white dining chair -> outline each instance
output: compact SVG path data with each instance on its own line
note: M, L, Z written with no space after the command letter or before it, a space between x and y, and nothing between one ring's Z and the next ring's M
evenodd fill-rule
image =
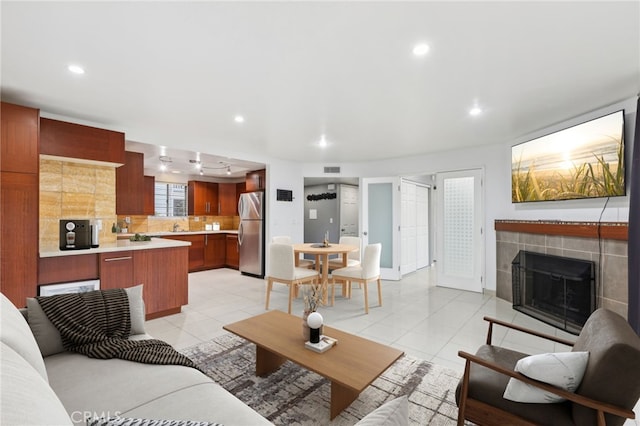
M336 280L342 280L346 281L347 297L351 298L351 283L356 282L362 284L364 288L364 296L365 312L367 315L369 311L368 294L368 282L377 281L378 299L379 306L382 306L381 284L380 273L381 243L370 244L365 247L361 265L357 266L349 266L337 269L332 271L331 296L331 303L334 304L335 298L335 290Z
M339 244L349 245L353 245L359 248L355 251L349 252L347 255L347 266L359 266L361 263L361 238L354 236L341 236L339 240ZM337 257L339 258L330 259L329 264L329 269L336 269L344 267L342 263L342 256Z
M296 267L294 261L294 253L292 244L271 243L269 247L269 266L267 279L266 298L265 310L269 310L270 296L273 286L273 282L279 282L289 285L288 308L288 313L291 314L292 301L297 292L297 286L305 284L312 284L319 281L319 275L317 271L308 268Z
M305 259L301 257L298 260L298 267L311 269L315 269L315 260ZM272 239L272 243L288 244L291 245L293 244L292 240L290 236L273 236Z

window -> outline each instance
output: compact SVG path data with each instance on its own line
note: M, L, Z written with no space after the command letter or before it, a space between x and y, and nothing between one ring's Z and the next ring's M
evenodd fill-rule
M159 217L187 216L187 185L183 184L179 184L162 182L156 182L154 194L155 215Z

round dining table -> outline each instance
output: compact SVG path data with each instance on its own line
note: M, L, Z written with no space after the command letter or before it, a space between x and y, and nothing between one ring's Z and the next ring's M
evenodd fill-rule
M337 254L341 255L343 267L347 265L347 261L348 253L358 250L360 248L355 245L333 243L329 243L328 246L324 246L320 243L300 243L296 244L293 244L295 263L297 267L299 264L300 253L315 255L315 269L321 272L321 282L326 291L328 284L328 272L329 256ZM343 283L343 296L345 291Z

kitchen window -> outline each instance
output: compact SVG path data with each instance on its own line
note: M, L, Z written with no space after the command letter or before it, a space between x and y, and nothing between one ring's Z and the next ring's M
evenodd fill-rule
M154 197L155 205L155 216L164 217L187 216L187 185L183 184L179 184L162 182L156 182L155 185Z

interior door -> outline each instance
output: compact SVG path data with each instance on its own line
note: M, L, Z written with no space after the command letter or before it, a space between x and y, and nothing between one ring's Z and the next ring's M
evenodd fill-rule
M437 267L437 285L475 292L482 292L483 284L484 247L483 240L483 206L482 185L483 171L478 169L453 172L438 173L436 189L437 195L437 251L436 255Z
M400 178L388 178L361 178L360 190L362 199L361 218L361 235L364 248L367 244L382 243L381 264L381 278L387 280L400 280L400 230L399 226L400 204Z
M354 186L340 184L340 236L359 236L358 227L358 188Z

